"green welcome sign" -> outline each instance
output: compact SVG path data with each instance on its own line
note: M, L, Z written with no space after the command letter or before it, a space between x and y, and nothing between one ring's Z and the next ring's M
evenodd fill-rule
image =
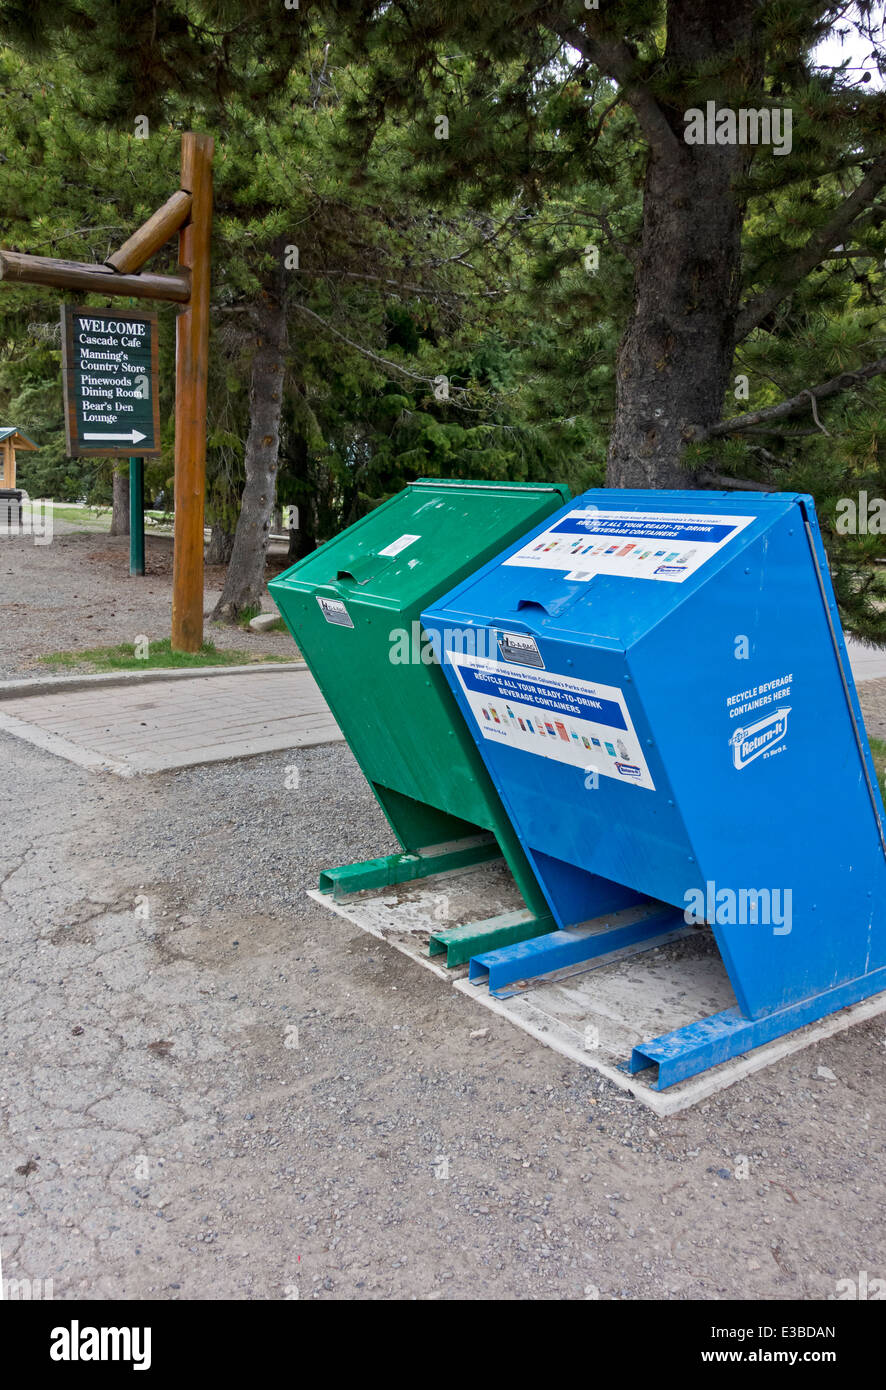
M68 456L143 456L160 454L158 384L158 315L119 309L78 308L67 305L62 307L62 360L67 446Z

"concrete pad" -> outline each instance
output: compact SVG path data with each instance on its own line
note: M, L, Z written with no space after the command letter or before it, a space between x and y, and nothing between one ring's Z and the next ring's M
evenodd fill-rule
M338 741L343 737L309 671L303 664L276 669L269 664L226 672L188 673L190 678L140 682L102 681L89 688L81 677L67 689L57 680L45 693L20 695L7 691L0 705L0 729L81 766L125 776L155 773L189 766Z
M847 635L846 643L852 671L856 684L875 679L886 677L886 648L867 646Z
M426 954L431 933L441 930L440 914L445 906L445 926L477 920L521 906L517 888L502 860L468 870L459 870L387 891L356 894L338 903L315 889L308 896L378 939L383 939L484 1008L503 1017L556 1052L598 1072L661 1116L683 1111L761 1069L863 1021L886 1012L886 991L658 1093L651 1088L654 1070L632 1076L621 1069L635 1045L736 1005L735 997L711 932L705 927L680 940L643 950L635 947L540 978L508 999L493 998L485 982L469 982L467 965L448 970Z

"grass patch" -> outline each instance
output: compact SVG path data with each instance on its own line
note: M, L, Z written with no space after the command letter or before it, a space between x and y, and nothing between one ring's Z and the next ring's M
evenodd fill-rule
M252 605L244 608L240 611L236 619L236 625L244 629L248 629L249 622L262 611L260 606L256 605Z
M869 740L882 795L886 801L886 741L875 738Z
M52 508L53 519L65 522L85 530L101 529L108 531L112 521L112 508L104 506L76 507L53 503ZM173 530L174 518L172 513L146 509L144 514L145 520L145 530L147 534L160 533Z
M111 522L111 508L91 508L67 507L53 503L52 512L53 520L60 520L85 529L109 529Z
M39 657L40 661L57 671L86 670L96 673L130 670L168 669L210 667L254 664L258 662L287 662L293 659L291 655L282 656L253 653L235 650L218 650L212 641L204 642L199 652L191 654L172 652L170 638L150 642L147 655L142 657L135 656L135 644L128 643L79 651L57 652Z

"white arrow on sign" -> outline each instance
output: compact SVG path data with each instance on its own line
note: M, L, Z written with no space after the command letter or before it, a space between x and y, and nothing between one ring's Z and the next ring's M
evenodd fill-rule
M146 438L147 436L133 428L130 432L124 433L83 433L84 440L95 440L126 441L134 444Z

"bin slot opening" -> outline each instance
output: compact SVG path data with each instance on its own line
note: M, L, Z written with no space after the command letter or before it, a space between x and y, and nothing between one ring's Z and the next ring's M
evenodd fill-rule
M352 556L337 568L335 572L336 582L354 584L361 586L376 578L380 572L384 570L390 562L373 553L368 553L360 555Z
M550 618L558 618L579 596L570 592L566 594L544 600L532 598L522 598L517 601L515 612L522 614L540 614Z

